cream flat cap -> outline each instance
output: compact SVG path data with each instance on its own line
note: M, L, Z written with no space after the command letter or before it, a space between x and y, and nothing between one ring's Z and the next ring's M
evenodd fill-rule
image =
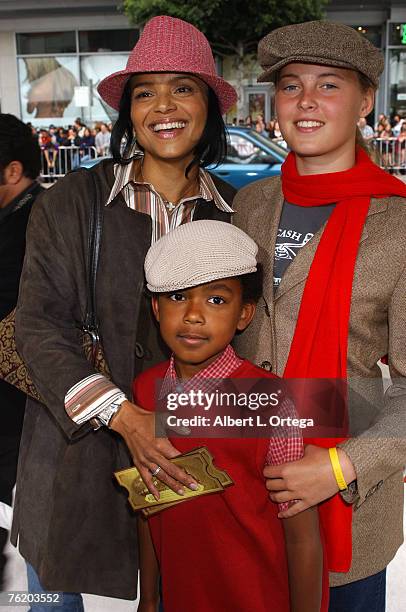
M258 248L255 242L240 229L228 223L211 220L201 220L184 224L164 236L151 246L147 253L144 266L148 289L152 292L157 293L168 292L192 287L218 279L239 276L256 271L257 267L256 257Z

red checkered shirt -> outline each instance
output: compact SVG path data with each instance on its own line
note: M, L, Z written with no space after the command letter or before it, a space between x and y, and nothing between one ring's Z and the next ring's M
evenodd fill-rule
M186 392L198 388L207 393L217 386L220 379L228 378L243 362L229 344L215 361L187 381L179 380L175 369L174 356L172 355L161 387L160 398L166 395L174 388L178 391ZM282 428L275 428L275 434L270 440L265 463L269 465L278 465L300 459L303 455L304 451L303 439L300 429L296 427ZM289 417L293 419L298 417L292 400L286 399L279 405L278 416L283 419ZM293 502L285 502L277 504L280 511L286 510Z

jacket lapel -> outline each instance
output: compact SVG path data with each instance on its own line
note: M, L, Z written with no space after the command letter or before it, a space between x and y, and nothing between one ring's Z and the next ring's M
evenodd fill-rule
M265 281L264 284L264 297L272 318L274 295L273 280L274 256L278 229L284 200L282 192L280 188L280 183L273 182L270 186L266 184L262 187L264 195L261 205L257 209L255 220L255 235L259 248L259 257L263 267ZM271 215L269 209L271 203L272 208ZM270 223L265 222L270 218Z

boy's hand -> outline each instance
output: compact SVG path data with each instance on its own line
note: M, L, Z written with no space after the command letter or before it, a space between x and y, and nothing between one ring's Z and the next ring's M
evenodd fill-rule
M177 456L181 453L171 444L167 438L155 438L155 413L144 410L127 400L122 403L119 412L115 415L110 423L110 427L124 438L136 466L149 491L159 500L159 493L152 480L156 477L181 496L183 492L182 484L193 490L197 489L197 482L181 468L167 460Z
M159 602L153 603L155 602L148 602L144 601L141 597L139 604L138 605L137 612L157 612L159 604Z
M306 445L303 459L275 466L271 465L264 467L263 473L266 479L266 487L270 492L269 496L272 501L277 503L299 500L285 511L278 514L278 518L289 518L310 507L314 506L337 493L339 489L331 465L328 450L314 445ZM347 483L355 480L356 474L353 466L347 454L339 447L338 452L344 476Z

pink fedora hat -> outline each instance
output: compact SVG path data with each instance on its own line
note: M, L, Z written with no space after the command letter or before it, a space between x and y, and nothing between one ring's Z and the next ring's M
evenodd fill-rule
M159 72L176 72L187 73L197 76L213 89L219 102L221 112L225 113L237 100L236 90L228 83L216 74L215 64L208 40L198 29L185 21L167 16L159 16L150 20L146 25L137 43L129 56L126 69L112 74L102 80L97 88L100 95L112 108L118 110L120 101L125 84L132 74L136 73Z

